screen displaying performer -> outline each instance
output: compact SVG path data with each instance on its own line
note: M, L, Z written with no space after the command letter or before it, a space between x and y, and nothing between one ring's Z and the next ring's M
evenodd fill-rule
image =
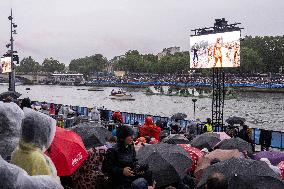
M0 73L8 73L12 72L11 61L11 57L3 57L5 58L1 58L0 69Z
M225 67L240 67L240 31L234 31L230 32L211 34L198 36L194 36L190 38L190 56L191 54L190 67L193 68L202 68Z

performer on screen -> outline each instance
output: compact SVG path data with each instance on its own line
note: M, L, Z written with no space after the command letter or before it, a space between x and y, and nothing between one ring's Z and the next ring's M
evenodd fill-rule
M220 61L220 67L222 67L222 54L221 50L222 46L221 42L221 38L217 38L217 41L215 45L214 46L214 54L215 62L213 66L213 67L217 67L216 66L218 62L219 59Z
M193 59L194 62L195 58L196 58L198 62L198 53L197 55L198 50L196 46L194 46L193 49L194 56ZM196 45L196 44L195 43L195 45Z

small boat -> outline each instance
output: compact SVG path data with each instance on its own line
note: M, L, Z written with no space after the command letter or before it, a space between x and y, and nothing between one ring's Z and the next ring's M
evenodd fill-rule
M88 91L104 91L104 89L100 87L91 87L93 88L89 88Z
M131 101L135 100L131 94L126 94L126 92L121 90L118 91L112 90L110 97L110 99L115 100L127 100Z

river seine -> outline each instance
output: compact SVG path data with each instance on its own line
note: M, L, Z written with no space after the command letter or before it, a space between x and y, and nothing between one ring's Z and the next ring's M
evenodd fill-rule
M88 87L64 86L40 85L24 86L16 86L16 91L22 94L21 98L29 97L32 100L51 102L69 105L75 105L92 107L94 104L99 107L103 106L111 110L116 110L128 112L147 114L165 116L170 116L175 113L180 112L187 114L189 120L194 118L192 97L160 96L153 95L149 96L145 95L143 89L124 89L133 95L136 101L119 101L109 99L109 95L113 87L103 87L104 91L87 91ZM251 127L268 128L274 130L284 131L284 94L276 93L240 93L238 99L225 100L224 115L224 121L230 116L237 116L244 117L247 121L247 125ZM196 117L204 121L207 117L211 117L211 98L199 98L196 103ZM0 93L7 90L7 86L0 86ZM30 88L30 90L26 90L26 88ZM86 89L84 90L77 90L79 89Z

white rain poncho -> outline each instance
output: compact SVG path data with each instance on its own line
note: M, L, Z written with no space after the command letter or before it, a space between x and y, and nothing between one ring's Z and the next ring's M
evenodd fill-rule
M9 159L9 158L16 147L19 141L21 124L24 116L24 113L20 107L16 104L11 102L12 103L4 103L0 100L0 154L5 160Z
M91 120L98 121L100 121L100 113L97 108L98 107L94 106L91 112Z
M59 182L53 177L49 176L29 176L24 170L19 167L15 165L10 164L7 162L0 156L0 188L3 189L55 189L63 189L63 188Z
M24 108L24 112L25 116L23 120L21 132L21 140L22 140L27 143L31 143L33 144L44 151L49 148L52 142L55 135L56 129L56 121L52 118L49 116L39 112L33 110L28 108Z

